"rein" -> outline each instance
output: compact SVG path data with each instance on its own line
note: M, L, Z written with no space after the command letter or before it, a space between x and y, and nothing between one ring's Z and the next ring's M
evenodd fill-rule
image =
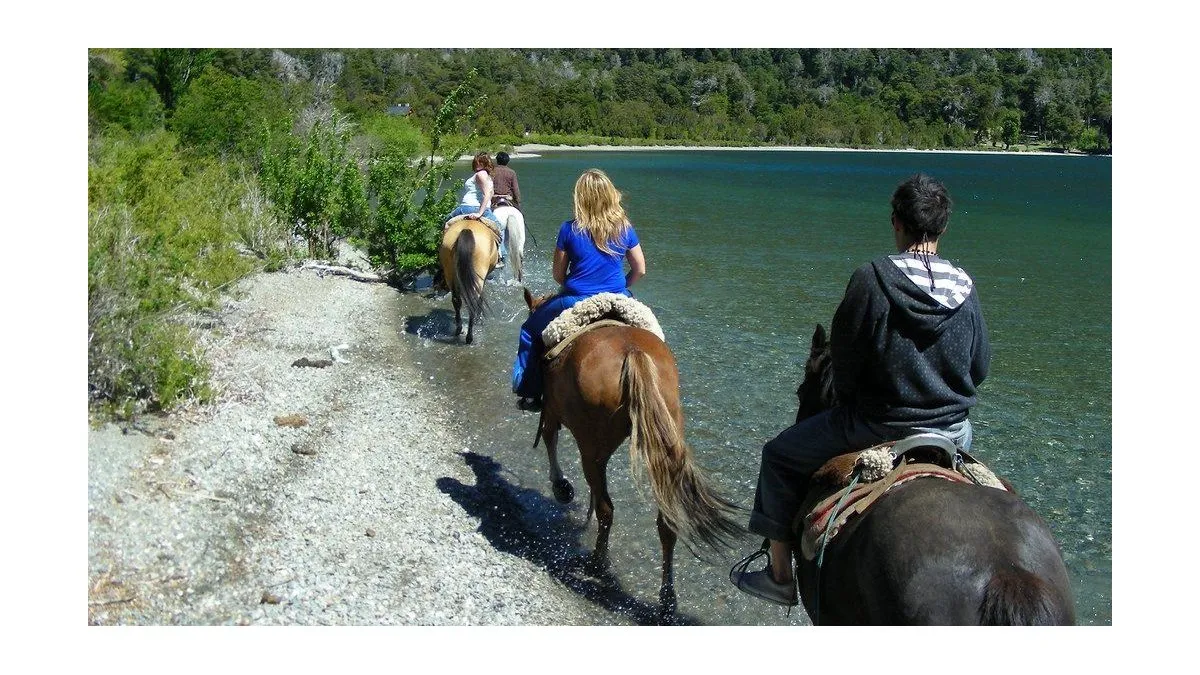
M824 553L830 539L830 533L834 526L835 518L829 518L816 560L816 569L814 589L814 612L812 617L814 625L820 625L819 617L820 611L820 584ZM861 467L856 467L849 484L835 508L835 513L840 511L860 478L861 472Z

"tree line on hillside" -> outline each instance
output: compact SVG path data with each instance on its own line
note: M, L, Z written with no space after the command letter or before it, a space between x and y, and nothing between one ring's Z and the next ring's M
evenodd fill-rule
M480 136L519 141L528 137L576 135L692 143L803 145L870 147L959 148L983 145L1002 147L1033 141L1062 148L1098 152L1111 152L1111 49L463 49L429 50L374 49L337 51L342 67L336 78L342 108L364 116L397 103L410 105L419 119L429 119L442 95L472 70L478 71L480 91L489 97L477 123ZM270 71L262 49L223 54L224 67L249 77ZM312 69L319 69L329 51L297 50L287 52Z

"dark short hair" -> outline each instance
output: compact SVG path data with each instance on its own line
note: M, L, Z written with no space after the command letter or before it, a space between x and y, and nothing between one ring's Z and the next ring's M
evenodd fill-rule
M508 153L502 151L497 153L496 158L497 164L502 165L507 165L509 161L510 157Z
M935 240L943 234L947 226L951 210L952 204L948 191L941 182L924 174L916 174L906 180L897 187L891 199L892 211L906 231L920 239Z

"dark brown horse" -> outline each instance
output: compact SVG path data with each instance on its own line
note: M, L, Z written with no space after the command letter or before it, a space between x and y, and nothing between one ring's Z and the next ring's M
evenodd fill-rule
M797 554L797 572L801 596L813 623L896 625L1058 625L1075 623L1075 610L1066 568L1058 545L1045 523L1012 491L929 477L914 479L887 492L862 515L849 521L824 551L821 567ZM804 379L798 389L798 421L836 404L832 383L830 349L823 326L816 326ZM801 513L835 491L815 478Z
M629 437L630 462L635 478L645 470L658 509L657 526L662 552L662 576L659 596L661 612L668 615L676 609L672 564L678 534L695 554L695 543L718 549L742 531L728 517L737 509L714 491L697 465L684 437L684 420L679 398L678 372L672 351L654 334L641 328L623 325L594 328L576 338L545 368L545 399L537 434L546 441L553 495L562 503L570 502L575 492L557 463L558 434L564 424L571 432L580 451L581 465L590 492L588 516L595 511L599 529L590 562L594 572L608 569L608 543L614 511L607 484L606 467L614 451ZM549 297L535 300L526 288L525 299L531 310Z
M456 324L455 336L462 334L461 308L465 301L468 310L469 320L466 343L472 343L474 322L485 314L487 306L483 291L485 278L496 267L499 257L499 232L480 220L461 216L448 222L439 250L439 256L444 282L451 292Z

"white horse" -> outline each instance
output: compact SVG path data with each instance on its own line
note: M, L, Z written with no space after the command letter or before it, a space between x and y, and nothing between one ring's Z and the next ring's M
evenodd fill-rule
M524 217L520 210L512 206L498 206L491 211L505 229L506 253L508 264L512 266L513 276L518 282L522 281L522 271L523 255L526 235Z

